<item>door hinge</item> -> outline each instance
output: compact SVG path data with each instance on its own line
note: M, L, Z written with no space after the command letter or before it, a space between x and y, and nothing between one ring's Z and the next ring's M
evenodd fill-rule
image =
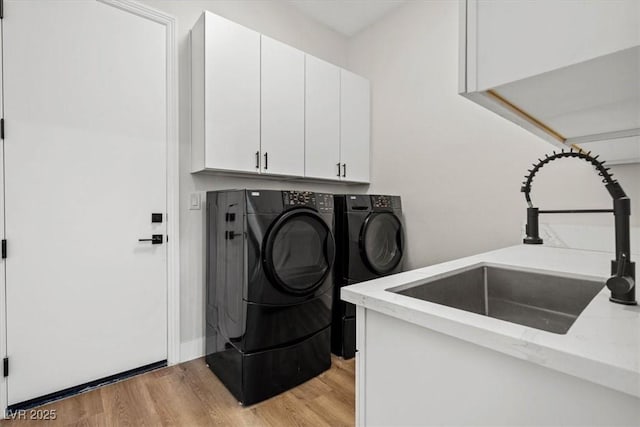
M9 361L8 357L5 357L3 360L3 375L4 377L8 377L9 373Z
M2 239L1 244L1 253L2 259L6 259L7 257L7 243L6 239Z
M4 139L4 133L5 135L4 126L4 118L0 118L0 139Z

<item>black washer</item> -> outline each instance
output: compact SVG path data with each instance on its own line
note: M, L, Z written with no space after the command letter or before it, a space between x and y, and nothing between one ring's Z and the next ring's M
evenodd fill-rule
M402 214L401 197L393 195L372 195L349 194L345 195L334 195L335 215L336 255L334 295L332 303L332 352L347 359L355 356L355 333L356 329L355 306L340 299L340 292L342 287L396 273L401 272L405 253L405 238Z
M329 274L333 265L335 254L335 243L333 235L325 221L316 213L311 210L302 208L289 211L280 216L273 224L264 242L263 261L265 271L270 279L285 291L297 295L304 295L312 292L322 285Z
M331 310L333 294L333 266L336 253L334 234L334 200L331 194L294 190L227 190L207 193L207 233L206 354L205 358L209 367L239 401L245 405L256 403L304 382L331 367Z
M383 275L390 273L399 265L403 257L404 246L403 229L402 224L396 215L390 212L374 212L367 216L362 226L359 243L362 256L367 266L376 274Z

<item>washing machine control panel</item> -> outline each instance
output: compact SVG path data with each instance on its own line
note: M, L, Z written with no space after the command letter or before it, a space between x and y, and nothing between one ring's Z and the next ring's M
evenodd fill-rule
M316 198L315 193L306 191L284 191L283 194L284 203L286 207L299 206L309 206L315 208L316 202Z
M334 200L333 195L329 194L320 193L316 193L317 208L320 213L332 213L334 210Z
M306 191L284 191L283 196L284 204L286 208L297 206L304 206L316 209L320 212L333 212L333 196L329 194L317 193Z
M393 207L391 198L390 196L382 195L372 195L371 198L372 206L375 208L391 208Z

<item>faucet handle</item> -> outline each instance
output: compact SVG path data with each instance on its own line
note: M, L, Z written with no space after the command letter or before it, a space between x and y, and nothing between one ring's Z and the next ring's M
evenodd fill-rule
M617 269L615 277L623 277L626 270L627 262L628 264L628 257L626 253L622 252L619 253L617 264Z
M616 273L607 280L606 285L612 292L612 298L618 302L619 298L613 297L626 294L634 288L635 282L631 274L627 274L628 256L625 252L620 252L617 261ZM634 299L632 303L636 303Z

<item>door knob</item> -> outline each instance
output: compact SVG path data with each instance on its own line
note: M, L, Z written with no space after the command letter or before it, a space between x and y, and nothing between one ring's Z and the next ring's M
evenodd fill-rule
M149 239L138 239L139 242L150 242L155 245L156 244L162 244L163 242L163 235L159 234L155 234Z

